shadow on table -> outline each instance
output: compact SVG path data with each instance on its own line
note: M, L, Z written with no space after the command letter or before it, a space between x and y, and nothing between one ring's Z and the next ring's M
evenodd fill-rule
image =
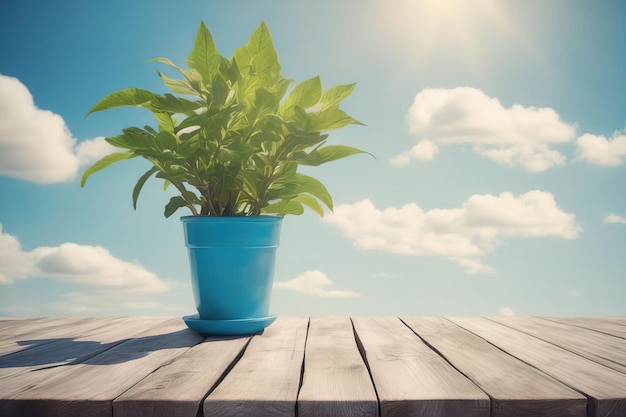
M19 345L25 346L24 350L0 356L0 368L35 367L39 369L61 366L68 366L82 363L94 365L109 365L131 361L146 356L155 351L169 349L190 348L199 343L214 343L223 340L232 340L236 337L212 337L208 338L188 329L151 336L123 339L106 343L94 341L78 341L73 338L41 339L17 341Z

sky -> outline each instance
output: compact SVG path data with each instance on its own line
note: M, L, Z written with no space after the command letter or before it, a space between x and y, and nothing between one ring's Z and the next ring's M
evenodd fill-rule
M358 86L341 108L363 123L332 132L328 143L356 146L376 156L362 155L301 171L322 181L333 195L335 210L322 218L312 212L284 218L270 312L283 316L404 315L492 316L499 315L579 316L626 315L626 24L625 1L533 0L317 0L192 0L24 1L0 0L0 316L60 316L183 315L195 313L189 278L189 267L178 214L166 220L161 211L170 197L158 180L147 183L133 211L131 193L136 180L149 166L140 160L124 161L92 176L83 190L78 178L88 165L112 150L102 138L119 134L122 128L155 124L147 110L124 108L85 116L94 103L111 92L132 86L162 93L166 91L156 72L164 67L148 60L164 56L183 66L201 21L205 21L221 54L229 58L263 20L269 27L285 76L300 81L319 75L325 88L355 82Z

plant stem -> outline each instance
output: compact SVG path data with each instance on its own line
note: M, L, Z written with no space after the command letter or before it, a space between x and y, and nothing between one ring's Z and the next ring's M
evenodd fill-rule
M187 202L187 206L191 211L194 216L198 216L199 214L198 212L191 202L188 201L186 197L187 193L187 191L183 184L181 183L176 182L172 182L173 185L178 189L181 194L181 195L185 200Z

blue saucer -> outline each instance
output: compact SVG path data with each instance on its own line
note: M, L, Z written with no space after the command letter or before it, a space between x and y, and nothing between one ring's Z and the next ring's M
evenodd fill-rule
M200 319L198 314L193 315L183 316L183 320L189 328L199 333L207 335L249 335L260 331L267 327L278 317L276 315L258 318L227 320L204 320Z

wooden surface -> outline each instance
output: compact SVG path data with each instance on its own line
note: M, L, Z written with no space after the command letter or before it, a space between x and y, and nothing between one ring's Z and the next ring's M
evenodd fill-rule
M304 417L336 415L356 415L366 417L374 417L378 415L378 403L375 389L366 366L359 352L351 321L347 316L343 318L314 318L310 320L306 344L303 380L298 397L298 417Z
M424 416L428 417L581 416L626 417L626 318L495 317L491 318L393 317L373 317L293 318L281 317L264 332L246 337L204 337L186 328L179 318L65 318L0 319L0 417L31 416L134 416L223 416L359 416L376 417Z
M586 413L586 401L584 396L539 370L529 366L521 360L510 355L476 335L443 318L407 318L403 320L431 346L443 355L454 367L468 377L490 396L493 415L511 417L520 415L541 417L558 416L584 417Z
M359 318L353 318L356 334L379 395L381 417L414 415L477 416L489 417L489 403L487 395L478 389L474 384L421 341L414 333L399 320L384 318Z
M292 415L295 411L298 392L300 384L308 324L308 319L300 318L279 318L274 324L265 330L262 337L254 337L240 360L213 392L205 400L203 409L205 416L225 417L236 416L255 416L259 417Z

